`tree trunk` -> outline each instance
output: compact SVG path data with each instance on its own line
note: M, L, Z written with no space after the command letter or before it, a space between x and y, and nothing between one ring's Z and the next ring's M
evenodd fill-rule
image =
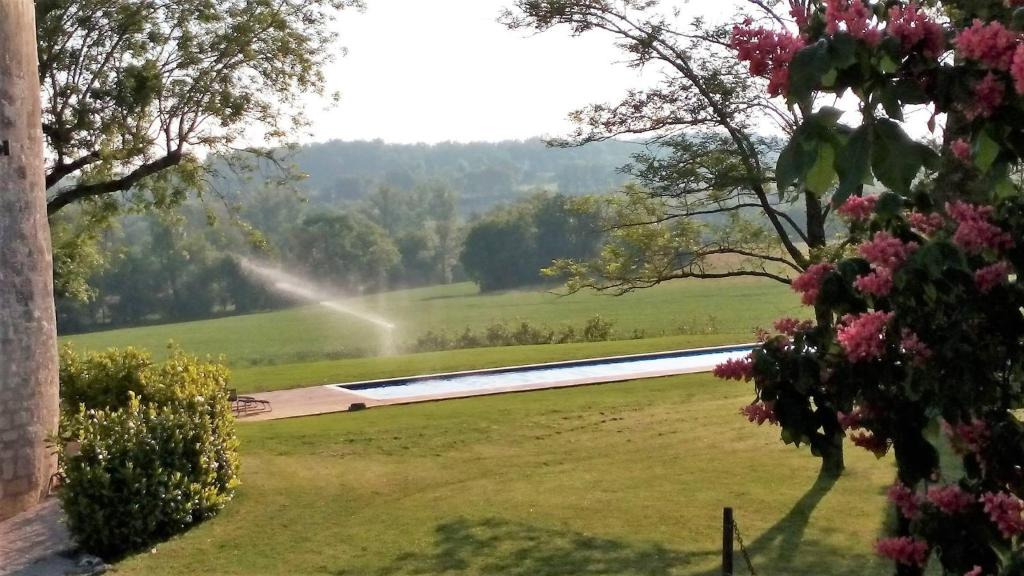
M43 149L33 1L29 0L1 0L0 5L0 518L8 517L36 504L44 494L56 462L45 442L57 430L58 396L56 334L52 279L52 262L44 183Z
M824 210L819 198L809 191L804 190L808 246L811 250L826 246L825 219ZM821 459L820 477L835 477L841 474L845 467L843 443L839 442L827 442L820 447ZM831 328L832 322L831 312L827 308L815 306L815 315L818 326ZM828 436L839 436L841 432L836 425L824 425L824 433ZM831 423L833 419L829 416L826 420Z

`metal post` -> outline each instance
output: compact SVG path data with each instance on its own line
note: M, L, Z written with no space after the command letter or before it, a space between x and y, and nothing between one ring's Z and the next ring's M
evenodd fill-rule
M722 572L723 576L733 576L734 572L733 561L734 526L733 513L733 509L726 506L723 510L723 527L722 550Z

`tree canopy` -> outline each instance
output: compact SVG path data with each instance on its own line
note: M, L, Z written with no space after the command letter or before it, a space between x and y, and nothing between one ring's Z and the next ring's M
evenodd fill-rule
M36 2L39 71L43 100L43 131L47 147L48 214L53 215L70 204L118 193L131 204L160 207L179 202L191 191L201 191L208 167L202 160L203 154L247 146L243 143L263 138L273 145L304 124L301 97L324 92L323 65L338 52L330 26L338 9L361 6L360 0L40 0ZM248 147L251 152L267 155L269 148Z

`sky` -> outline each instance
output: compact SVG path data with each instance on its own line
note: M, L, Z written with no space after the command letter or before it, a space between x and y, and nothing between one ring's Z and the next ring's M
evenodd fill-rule
M641 73L622 64L623 56L610 37L596 33L574 38L562 27L541 34L507 30L495 21L503 8L512 4L512 0L368 0L365 12L343 11L336 26L348 55L338 57L326 70L330 90L341 92L341 101L329 109L324 101L311 101L306 109L313 122L311 141L380 139L387 142L404 143L455 141L490 141L564 135L571 129L567 114L592 102L615 102L630 88L644 88L657 80L652 73ZM723 0L688 0L683 8L687 14L722 11Z

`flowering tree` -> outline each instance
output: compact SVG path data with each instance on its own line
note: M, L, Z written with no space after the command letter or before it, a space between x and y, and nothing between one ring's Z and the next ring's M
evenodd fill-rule
M945 573L969 576L1024 574L1024 516L1024 427L1014 412L1024 404L1024 291L1017 276L1024 267L1024 199L1018 174L1024 149L1024 14L1019 1L977 0L911 3L814 0L792 4L792 22L774 21L763 27L748 19L734 29L732 45L753 74L765 78L767 91L808 112L778 159L776 173L779 190L813 181L830 184L831 202L849 223L851 239L843 255L808 267L791 285L818 311L816 323L782 319L748 358L717 367L718 376L753 381L757 397L743 412L752 422L779 424L784 442L809 445L815 454L845 438L881 457L892 452L897 465L897 480L888 493L898 517L894 536L876 542L877 553L894 560L897 575L922 575L931 557ZM907 135L905 112L916 105L928 110L927 129L941 132L941 152ZM825 91L855 99L860 122L849 125L839 121L848 115L833 107L814 108L813 94ZM863 184L878 181L888 192L865 198ZM938 450L947 441L952 451Z

